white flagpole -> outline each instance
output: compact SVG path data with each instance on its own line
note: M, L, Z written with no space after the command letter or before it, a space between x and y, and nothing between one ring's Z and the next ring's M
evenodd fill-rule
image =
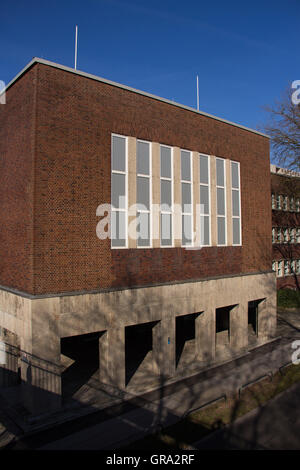
M197 109L199 112L199 79L197 74Z
M75 67L74 67L76 71L77 67L77 48L78 32L78 27L76 24L75 40Z

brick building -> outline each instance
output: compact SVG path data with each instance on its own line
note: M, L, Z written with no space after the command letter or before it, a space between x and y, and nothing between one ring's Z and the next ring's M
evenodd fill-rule
M137 392L179 379L246 351L250 344L263 344L274 334L276 323L276 282L272 267L269 138L261 133L158 97L41 59L33 59L6 88L6 104L0 106L0 286L0 325L8 359L1 369L2 384L21 386L24 406L30 413L37 414L60 407L67 379L76 364L84 363L112 393L117 389ZM111 237L102 237L101 222L110 214ZM105 212L102 205L112 203L112 209Z
M272 234L273 260L272 269L276 272L278 289L283 288L299 289L300 281L300 173L294 172L271 165L272 208Z

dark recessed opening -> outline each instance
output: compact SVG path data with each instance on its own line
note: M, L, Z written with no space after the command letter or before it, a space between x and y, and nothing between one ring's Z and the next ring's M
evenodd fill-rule
M129 326L125 328L125 364L126 386L132 378L140 367L148 354L153 348L153 341L152 328L159 322L151 322L137 325Z

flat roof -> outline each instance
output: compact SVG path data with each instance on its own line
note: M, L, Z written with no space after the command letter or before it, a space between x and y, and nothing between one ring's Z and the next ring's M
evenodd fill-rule
M225 123L265 137L270 138L269 136L261 132L252 129L247 127L207 113L200 111L188 106L154 95L128 86L84 72L43 59L35 57L8 83L8 84L2 91L0 94L4 93L10 87L25 73L36 63L38 63L52 67L62 70L87 78L94 80L113 86L135 93L172 105L173 106L193 112Z

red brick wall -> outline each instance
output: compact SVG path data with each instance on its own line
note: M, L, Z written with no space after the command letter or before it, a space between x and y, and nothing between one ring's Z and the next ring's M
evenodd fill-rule
M33 253L33 161L35 137L34 133L35 117L35 86L37 69L33 68L6 92L6 104L0 104L0 285L6 286L28 292L33 292L33 271L32 267Z
M288 197L293 196L295 198L300 196L300 178L288 177L281 175L271 174L271 185L273 193L288 196ZM272 226L275 227L286 228L290 227L293 228L300 227L300 213L281 210L272 210ZM293 243L281 244L273 243L273 252L272 256L274 261L285 260L295 260L300 259L300 244ZM300 276L297 276L298 286L295 276L277 277L277 288L297 288L300 284Z
M271 270L271 219L270 198L269 143L267 138L227 124L144 96L44 65L38 64L33 67L38 70L37 121L35 175L35 211L34 294L52 293L150 284L260 271ZM196 252L178 248L110 250L110 240L99 240L96 235L96 226L99 220L96 216L96 209L99 204L110 201L110 145L112 132L241 161L242 226L243 247L208 247Z

